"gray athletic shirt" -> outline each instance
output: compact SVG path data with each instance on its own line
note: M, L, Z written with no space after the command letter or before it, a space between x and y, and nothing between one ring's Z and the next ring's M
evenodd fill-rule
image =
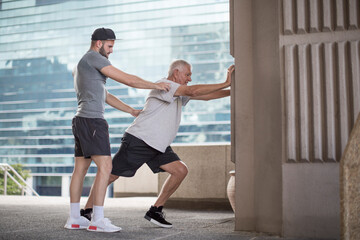
M107 77L99 71L104 67L111 65L110 61L99 53L90 49L82 58L79 62L74 73L74 85L77 97L78 102L78 106L76 116L88 118L104 118L105 103L107 90L106 92L105 86Z
M128 129L125 131L142 140L152 147L161 152L165 152L166 148L170 145L176 136L181 119L182 106L186 105L190 99L190 97L182 96L174 97L174 94L180 85L165 78L157 82L165 82L170 83L171 87L169 92L161 90L151 90L142 111L139 115L128 128Z

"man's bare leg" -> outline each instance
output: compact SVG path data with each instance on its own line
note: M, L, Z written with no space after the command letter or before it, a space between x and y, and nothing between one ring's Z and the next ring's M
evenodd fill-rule
M105 156L95 155L97 156L92 156L92 158L97 166L97 172L94 183L93 188L94 195L93 196L94 205L98 206L102 206L104 205L104 201L109 178L112 168L112 163L111 156Z
M104 156L96 155L91 157L97 166L97 172L94 183L92 189L93 194L92 199L94 204L93 207L93 217L91 223L87 229L90 231L107 232L114 232L119 231L122 229L114 225L107 219L104 218L104 202L109 179L112 168L112 163L111 156Z
M155 207L164 206L165 203L170 197L177 189L186 176L188 172L187 166L181 161L175 161L161 166L159 167L170 174L164 183L157 199L154 205Z
M80 200L83 187L83 182L88 169L91 163L91 159L86 159L83 157L76 157L75 160L74 168L70 184L70 216L67 221L64 227L68 229L84 229L88 227L89 223L87 219L80 216Z
M183 180L186 176L188 172L188 170L185 164L179 160L165 165L162 165L161 168L170 174L164 183L157 199L154 205L150 207L149 211L144 216L147 220L159 226L166 228L171 228L172 224L165 220L162 209L165 203L170 197L177 189L180 185Z
M87 202L85 206L85 209L88 209L93 208L94 203L93 199L94 193L93 189L94 183L91 188ZM109 181L108 180L108 185L109 185L119 178L120 177L112 174L110 174ZM96 181L96 177L95 176L94 182Z
M71 178L70 187L70 202L73 203L79 203L80 201L82 191L83 187L83 182L88 169L91 163L91 159L87 159L83 157L76 157L75 159L75 163L73 173Z

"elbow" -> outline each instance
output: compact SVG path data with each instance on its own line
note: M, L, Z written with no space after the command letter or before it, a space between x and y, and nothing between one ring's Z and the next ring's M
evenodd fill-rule
M113 99L116 97L108 92L106 94L105 104L106 103L110 105L112 104L113 100Z
M186 93L187 96L195 98L193 97L197 97L200 96L199 90L198 92L196 89L189 88Z

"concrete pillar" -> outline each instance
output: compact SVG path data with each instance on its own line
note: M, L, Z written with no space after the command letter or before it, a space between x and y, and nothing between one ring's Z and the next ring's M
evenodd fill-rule
M71 177L67 175L63 176L62 177L61 192L61 196L63 197L67 197L71 196L69 194L69 189Z
M232 132L231 137L232 158L235 163L235 184L236 188L235 197L236 198L235 205L235 221L235 230L242 230L249 231L256 230L255 223L256 223L254 201L254 158L253 154L254 150L254 124L253 97L252 40L252 28L251 24L252 18L252 7L251 0L247 1L240 1L230 0L230 17L231 29L230 36L231 42L230 46L232 56L235 58L235 81L232 82L231 91L231 116Z
M31 176L26 179L26 183L30 186L33 187L33 176ZM30 187L26 187L26 195L31 196L33 195L32 191L28 188Z
M236 163L236 219L235 230L248 230L269 232L281 235L282 227L282 195L281 188L282 140L281 89L279 47L278 0L267 1L253 0L230 1L232 29L231 38L231 52L235 59L235 80L232 86L232 138L233 157Z
M354 129L352 130L350 138L340 163L340 170L341 192L340 190L341 198L341 239L345 240L360 239L360 214L359 216L360 208L360 153L360 115L359 113Z

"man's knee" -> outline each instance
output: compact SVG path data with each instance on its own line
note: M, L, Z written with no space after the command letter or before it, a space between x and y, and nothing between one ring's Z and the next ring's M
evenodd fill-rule
M102 174L109 175L111 175L110 174L112 170L112 164L111 157L105 156L92 156L97 166L98 172Z
M109 175L111 174L112 168L112 164L104 164L99 167L97 167L99 172L102 174Z
M83 174L87 172L88 168L84 167L74 166L74 171L73 169L74 173L80 174Z
M186 165L183 165L180 171L181 171L182 176L185 178L186 177L188 173L188 169Z
M115 181L119 178L119 176L111 174L110 173L109 184L114 182Z
M186 165L181 161L176 161L169 163L165 165L161 166L162 169L167 172L173 176L178 178L181 179L185 178L188 173L188 169Z
M188 173L188 169L186 165L184 163L180 162L180 164L178 164L174 170L173 175L178 176L176 177L182 178L182 179L186 177Z
M88 170L89 166L84 165L78 166L80 165L76 165L75 164L74 169L73 171L75 175L78 175L85 176Z

